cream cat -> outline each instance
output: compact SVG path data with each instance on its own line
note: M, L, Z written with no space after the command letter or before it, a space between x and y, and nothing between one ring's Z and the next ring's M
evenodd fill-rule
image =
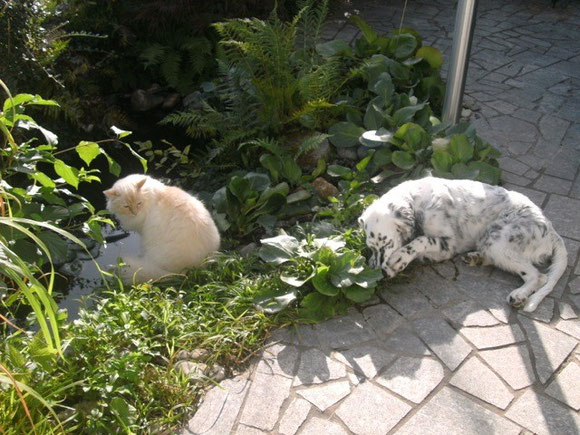
M220 243L220 235L209 212L199 200L177 187L167 186L155 179L142 174L133 174L119 180L109 190L103 191L107 198L107 209L116 215L124 229L136 231L141 237L141 254L137 257L127 257L123 259L127 266L120 272L124 282L141 282L180 272L185 268L199 266L209 254L219 249Z

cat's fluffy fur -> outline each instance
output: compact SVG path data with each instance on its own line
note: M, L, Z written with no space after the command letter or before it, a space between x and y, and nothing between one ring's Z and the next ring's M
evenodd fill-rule
M109 190L103 191L107 199L107 207L119 220L124 229L135 231L141 235L141 251L139 256L123 258L126 265L120 273L124 281L142 282L179 272L186 268L199 266L209 254L219 249L220 235L209 212L199 200L177 187L167 186L155 179L141 174L133 174L119 180Z
M372 251L371 265L382 268L390 278L403 270L414 258L425 258L435 261L447 260L459 253L466 253L464 260L471 264L489 264L519 275L524 281L523 285L509 294L507 302L516 307L522 307L526 311L534 311L545 296L550 293L565 270L567 263L567 253L563 240L554 230L551 223L534 203L522 194L482 183L468 180L450 180L429 177L405 182L392 189L371 205L363 214L359 221L366 233L367 244ZM546 274L541 273L536 266L546 264L549 259L551 263Z

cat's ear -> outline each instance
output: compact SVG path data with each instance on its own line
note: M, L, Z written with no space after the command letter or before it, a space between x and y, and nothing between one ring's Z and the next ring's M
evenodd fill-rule
M138 190L141 189L147 180L147 178L143 178L143 179L136 183L136 186Z
M111 189L109 189L102 192L108 197L115 197L119 195L112 187Z

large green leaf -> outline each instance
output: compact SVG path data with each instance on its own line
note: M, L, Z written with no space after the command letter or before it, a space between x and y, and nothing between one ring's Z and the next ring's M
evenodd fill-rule
M324 57L329 57L337 55L352 55L352 50L346 41L339 39L335 39L325 43L321 43L316 45L316 49L317 53Z
M416 162L414 157L409 152L401 151L394 151L392 155L392 162L398 167L402 169L407 170L412 169Z
M249 189L256 191L261 192L265 190L269 187L271 183L269 177L265 174L258 173L254 172L248 172L243 178L249 181Z
M453 158L446 152L441 152L435 151L432 156L431 163L434 169L440 172L449 172L453 163Z
M366 288L374 288L377 282L383 278L383 272L379 269L375 269L367 268L361 272L354 277L354 282L361 287Z
M395 59L404 59L412 55L415 51L417 47L417 41L415 37L410 34L402 33L392 37L389 44L389 50L392 54Z
M395 125L399 125L410 122L413 118L416 113L421 110L425 107L426 103L416 104L418 105L407 106L399 109L393 114L393 118L395 123Z
M264 261L268 263L281 264L292 259L294 255L298 252L300 244L298 240L294 237L286 235L280 235L275 237L261 240L262 246L259 251L259 257Z
M350 147L354 146L358 144L359 138L365 130L361 127L354 124L350 122L340 122L330 127L329 132L332 136L329 138L333 145L337 147Z
M327 169L328 176L329 175L333 177L344 177L352 175L352 169L349 168L344 166L338 165L329 165Z
M312 283L318 292L327 296L337 296L340 290L332 285L329 279L330 266L323 265L318 267L314 276L312 279Z
M267 314L274 314L279 312L283 310L289 306L293 302L297 299L297 294L296 290L293 290L281 295L263 297L257 300L256 299L256 304Z
M476 169L480 172L477 177L477 180L490 184L494 185L498 184L501 178L501 170L497 167L485 162L476 161L468 163L468 167Z
M348 299L356 303L360 303L364 302L368 300L373 296L374 292L374 288L364 288L354 285L349 287L341 289Z
M417 51L416 56L422 58L429 63L430 66L435 69L439 69L443 63L443 57L440 51L433 47L429 46L423 46Z
M362 19L359 15L354 14L348 19L356 26L361 30L366 41L371 44L378 38L378 34L367 22Z
M479 171L476 167L470 166L469 167L464 163L459 162L453 165L451 169L451 172L455 178L460 179L475 179L479 176Z
M249 197L252 191L251 184L249 180L245 178L237 176L231 177L228 187L228 191L234 196L242 203Z
M68 165L60 159L56 159L54 163L54 169L57 174L61 177L69 184L77 188L79 184L78 171L74 168Z
M75 148L80 158L89 166L95 158L101 154L101 149L99 145L95 142L85 141L81 141Z
M394 92L394 87L391 76L386 72L381 72L374 82L369 83L369 88L372 92L381 97L384 102L384 104L388 104L392 97Z
M449 145L449 151L456 161L464 162L465 163L472 159L474 154L474 146L470 142L468 136L462 133L454 136L452 138Z

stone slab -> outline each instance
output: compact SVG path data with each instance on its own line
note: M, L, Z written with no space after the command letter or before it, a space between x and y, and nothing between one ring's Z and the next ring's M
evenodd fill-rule
M558 195L551 195L545 210L546 216L550 219L558 233L563 236L571 238L576 240L580 240L580 225L578 225L578 218L580 215L580 200L570 198Z
M559 302L558 304L560 315L561 318L565 320L577 319L578 315L576 314L576 310L569 304L565 302Z
M322 344L330 347L334 349L344 348L376 338L374 332L366 322L361 314L358 313L329 320L323 323L318 324L314 327Z
M472 357L464 364L457 371L450 380L450 384L484 401L501 409L505 410L514 397L503 383L498 376L476 357Z
M278 430L281 434L288 435L294 435L306 419L310 411L311 407L309 402L297 396L290 404L286 410L280 422Z
M374 331L377 336L381 338L385 338L402 323L404 319L394 310L389 306L383 303L381 304L366 308L363 312L363 316L368 324Z
M557 329L579 340L580 340L580 320L576 319L569 320L559 320L556 325Z
M455 370L472 350L462 337L442 319L438 318L427 318L414 321L413 325L416 332L429 347L445 364L451 370Z
M224 380L217 386L212 388L206 395L202 403L193 417L188 423L186 428L181 435L191 434L220 435L231 432L247 393L250 383L246 376L239 376L235 378Z
M312 417L314 418L309 419L300 433L302 435L348 435L348 432L337 423L317 417Z
M385 350L374 345L365 345L345 351L334 352L332 356L336 359L347 365L357 372L364 374L366 378L370 379L374 378L381 369L396 359L397 355L386 351Z
M368 381L358 385L348 398L340 405L336 411L336 415L341 419L352 432L358 435L366 435L385 434L395 426L411 409L411 407L381 388Z
M519 314L545 323L549 323L552 319L554 314L554 310L555 304L553 299L549 297L545 297L540 303L536 309L532 312L519 311Z
M500 322L476 302L471 300L460 303L443 311L446 317L456 324L463 326L491 326L499 324Z
M525 331L534 356L536 369L540 382L545 383L553 373L557 370L577 344L576 340L537 321L530 320L522 316L518 316Z
M449 388L445 387L439 392L397 431L397 435L439 435L443 434L450 435L492 435L496 434L509 435L515 435L520 433L520 428L508 420L486 409L465 396Z
M514 403L506 413L507 417L534 433L539 435L562 434L577 434L580 427L580 418L576 412L566 408L552 399L537 393L532 390L528 390Z
M416 403L421 403L439 384L444 376L444 368L438 361L427 358L423 358L401 357L390 367L376 379L376 382L392 391L409 400Z
M387 349L404 355L415 356L427 356L432 354L425 345L413 331L408 326L401 326L396 330L383 342L383 346Z
M299 351L296 347L283 344L275 344L264 349L256 370L263 373L280 375L292 378L294 376L296 363L299 355Z
M535 381L535 375L532 366L530 355L525 345L515 345L504 348L484 351L478 353L493 369L497 373L515 390L521 389L533 384Z
M560 401L579 412L580 410L580 366L575 361L571 361L556 377L548 386L545 391L547 394Z
M310 349L302 353L300 364L294 380L293 386L316 384L345 377L346 375L346 369L344 365L331 359L323 352L317 349Z
M503 346L520 342L525 340L523 333L518 325L511 324L509 325L502 325L483 328L461 328L459 332L464 336L479 349L484 349Z
M388 288L380 293L380 297L407 319L412 319L426 315L431 314L435 312L434 308L430 303L428 299L416 289L409 286L398 285Z
M348 381L340 381L336 382L326 383L320 386L312 387L302 390L297 391L298 394L317 407L320 411L324 412L328 408L347 396L350 392L350 385Z
M246 399L240 420L240 423L266 431L273 430L279 418L280 411L283 403L289 395L292 379L283 376L257 372L256 373Z

